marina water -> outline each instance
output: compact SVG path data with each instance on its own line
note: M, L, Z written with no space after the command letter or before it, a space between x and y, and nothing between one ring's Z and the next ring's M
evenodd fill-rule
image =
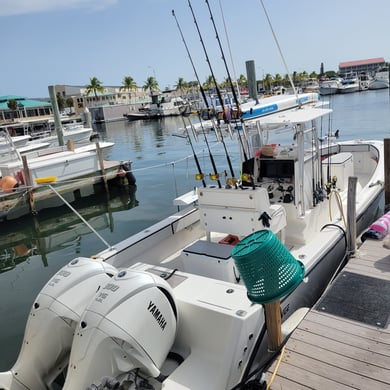
M42 211L36 217L28 216L17 220L0 223L0 371L8 370L14 364L22 342L25 325L30 308L36 296L51 276L72 259L79 256L90 256L104 249L107 243L113 245L178 210L171 200L198 185L193 176L197 171L187 138L178 135L177 130L183 127L183 119L174 117L158 120L129 122L125 121L103 124L96 128L102 140L112 141L116 143L109 157L113 160L130 160L137 181L136 186L115 189L108 194L104 193L82 199L74 206L99 235L94 234L84 222L65 205L54 209ZM322 98L333 110L330 124L319 130L320 135L339 129L340 139L379 139L390 138L390 115L389 90L377 90ZM203 136L199 134L198 141L190 137L204 174L212 173L209 155ZM226 155L222 145L211 133L208 139L217 168L222 173L227 166ZM238 140L227 138L225 142L233 164L238 176ZM198 121L196 117L190 117L185 123Z

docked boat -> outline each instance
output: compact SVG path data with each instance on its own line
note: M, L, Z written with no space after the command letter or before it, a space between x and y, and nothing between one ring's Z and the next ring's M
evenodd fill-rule
M389 88L389 69L387 68L382 68L376 72L373 78L369 84L368 89L372 90Z
M326 96L327 95L331 95L338 94L342 85L341 80L341 78L331 78L333 79L321 80L319 87L319 91L320 95Z
M13 145L12 140L8 133L3 131L0 135L0 145L8 144L7 148L0 152L0 172L1 176L0 185L0 219L13 219L30 212L34 212L52 205L52 201L62 202L58 194L70 193L73 198L77 197L78 191L87 187L93 187L94 184L116 178L123 163L116 161L108 161L103 159L113 146L113 142L104 142L71 148L67 146L41 149L21 155L18 149Z
M318 80L314 78L310 78L306 80L305 79L302 85L302 90L307 93L310 92L319 92L319 88L320 86Z
M358 79L357 75L353 73L354 74L348 74L342 79L341 86L339 90L339 92L343 94L348 93L358 92L360 89L359 79Z
M143 119L156 119L169 116L176 116L190 114L191 108L189 103L185 100L179 96L172 96L169 94L165 94L161 99L159 95L152 95L152 103L151 103L145 107L140 108L138 111L131 111L123 115L130 121L134 120Z
M82 123L74 122L75 123L62 124L62 131L64 144L71 140L76 144L80 144L79 145L87 143L96 135L92 127L85 127ZM40 143L48 143L48 146L58 146L58 135L52 131L47 131L49 132L31 133L29 145Z
M359 90L362 91L368 90L371 83L373 79L371 75L369 73L365 72L361 72L358 76L359 86Z
M275 95L262 98L257 102L253 100L240 105L240 114L243 121L248 121L285 110L289 110L303 105L315 103L319 101L318 93L299 93L301 94L281 95Z
M59 145L58 139L58 135L55 131L51 130L50 126L42 130L31 132L30 130L26 130L24 134L18 135L13 135L15 132L15 124L1 125L0 130L7 131L11 136L13 144L22 154L40 149ZM81 122L62 123L62 131L64 144L71 140L73 142L78 145L87 143L97 137L97 135L91 127L85 127Z
M262 373L276 357L282 344L342 267L354 249L352 240L382 213L384 194L383 141L339 141L332 137L321 138L332 110L318 107L318 102L276 112L245 123L246 131L238 126L233 128L242 160L235 168L243 174L240 178L225 173L205 175L198 168L197 177L203 181L195 190L176 199L175 203L184 209L90 258L76 258L54 275L34 300L26 327L23 346L12 370L0 374L0 389L13 390L51 388L59 375L63 380L61 386L64 390L109 388L183 390L253 389L262 385ZM281 338L275 348L268 348L274 333L267 309L273 302L280 302ZM281 95L274 104L283 107L286 97ZM226 134L221 123L220 135Z

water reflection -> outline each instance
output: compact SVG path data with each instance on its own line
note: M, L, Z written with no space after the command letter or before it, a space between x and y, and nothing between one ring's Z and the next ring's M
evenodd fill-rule
M2 224L2 233L0 237L0 274L14 269L19 264L24 262L31 256L39 256L44 267L48 265L47 254L79 243L82 236L91 233L91 229L66 205L60 207L41 210L37 216L27 216ZM136 197L137 185L130 185L121 187L113 187L108 194L102 192L81 198L72 203L72 207L97 231L107 229L113 232L115 228L114 223L113 213L137 207L139 203Z

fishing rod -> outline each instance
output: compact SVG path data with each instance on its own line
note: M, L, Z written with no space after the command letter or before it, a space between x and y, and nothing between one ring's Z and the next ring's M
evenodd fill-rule
M208 106L208 102L206 97L205 92L200 82L196 69L191 56L187 45L183 35L182 31L175 14L174 10L172 10L172 14L175 20L179 31L183 42L187 52L187 54L190 60L194 73L198 82L199 86L202 96L207 108L209 108Z
M185 132L186 132L186 137L190 145L198 171L199 178L201 179L204 188L205 186L206 188L206 183L204 179L204 175L205 176L202 171L199 161L199 160L196 153L190 136L185 122L184 117L183 115L180 115L182 118L183 123Z
M293 92L297 99L298 101L298 93L296 89L290 73L282 51L275 33L270 19L267 12L266 8L265 8L263 0L260 0L260 2L264 11L267 20L272 33L276 44L283 63L288 77L293 90Z
M239 117L244 134L247 145L248 151L249 153L249 145L248 140L246 134L245 125L241 115L239 100L236 93L230 74L229 70L224 53L216 26L210 6L208 0L205 0L207 6L209 11L210 16L216 36L217 41L220 49L222 59L224 63L227 74L228 80L232 91L233 97L236 103L237 108ZM239 130L237 130L240 140L241 145L243 150L245 162L249 160L248 159Z
M175 19L177 26L181 36L193 69L195 75L205 104L208 110L209 106L208 101L204 90L200 82L200 80L193 61L190 53L180 26L175 14L174 10L172 10L172 14ZM203 133L205 142L208 149L209 154L211 163L218 182L219 188L222 188L219 180L219 175L217 171L216 164L209 145L206 134L203 127L202 120L199 113L199 118ZM222 141L227 159L230 171L233 179L235 177L234 172L230 158L229 153L228 155L227 149L222 136Z
M226 120L226 116L225 109L221 93L218 87L217 82L208 57L207 51L204 44L200 31L190 0L188 0L188 4L192 14L197 30L205 55L211 74L216 89L217 95L221 105L224 117ZM231 174L233 180L234 182L235 176L232 164L230 158L229 154L227 151L226 145L224 141L223 135L221 132L221 141L223 145L228 163ZM207 100L206 98L205 102L208 107L208 105ZM201 86L199 78L198 82Z

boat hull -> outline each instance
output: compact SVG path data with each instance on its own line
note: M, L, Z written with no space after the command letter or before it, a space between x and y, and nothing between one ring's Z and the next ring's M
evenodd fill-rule
M383 89L389 88L389 81L387 80L374 80L369 84L368 89L372 90Z
M359 84L350 85L342 86L339 90L340 93L343 94L358 92L360 89Z

